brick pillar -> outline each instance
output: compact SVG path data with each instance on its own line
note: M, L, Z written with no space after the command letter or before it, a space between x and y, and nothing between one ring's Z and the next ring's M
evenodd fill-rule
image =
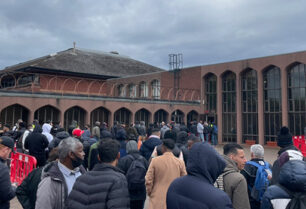
M34 120L34 114L35 112L31 110L29 110L27 121L28 120L27 122L26 120L27 124L28 124L32 123Z
M288 124L288 89L287 85L288 77L287 70L285 69L280 69L281 71L281 96L282 114L282 126L288 126L289 122Z
M222 79L220 75L218 76L217 77L217 116L218 120L217 124L218 128L218 144L222 143L223 134L222 123Z
M262 72L257 72L258 81L257 85L258 93L258 140L259 138L258 142L259 144L264 145L264 122L265 124L264 117L263 94L263 76Z
M114 112L111 112L110 110L109 117L109 122L108 120L109 124L108 125L110 129L113 125L114 121Z
M84 124L85 123L84 125L89 124L91 124L91 113L87 111L85 117L85 118ZM94 120L94 122L95 122L95 121Z
M237 136L237 143L240 144L242 143L242 113L241 96L241 80L240 73L237 73L236 76L236 111L237 119L236 117L237 128L236 126L237 132L236 130Z

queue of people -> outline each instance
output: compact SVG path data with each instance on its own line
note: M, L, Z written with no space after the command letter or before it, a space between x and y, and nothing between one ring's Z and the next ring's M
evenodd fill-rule
M16 195L23 208L48 208L53 209L72 208L120 208L143 209L148 196L148 204L150 209L158 208L162 209L195 208L233 208L238 209L275 208L286 208L287 205L300 204L300 208L305 207L306 183L306 163L302 155L293 145L291 136L287 127L281 127L277 141L280 148L278 159L271 165L264 160L264 148L258 144L250 146L251 159L247 161L243 146L234 143L224 144L222 156L215 149L217 134L217 127L213 124L195 122L188 128L183 124L170 123L152 124L146 127L143 121L128 125L116 123L110 128L104 123L96 122L93 128L88 125L81 131L76 122L72 123L67 132L59 126L53 127L49 120L41 127L37 122L33 130L20 122L13 130L7 129L0 137L0 208L9 208L9 201ZM20 150L36 157L38 161L38 168L32 171L19 187L10 184L8 167L4 164L14 146L19 143Z

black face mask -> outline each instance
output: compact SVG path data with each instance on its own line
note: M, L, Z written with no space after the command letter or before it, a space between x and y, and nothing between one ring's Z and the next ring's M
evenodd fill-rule
M73 168L76 168L80 166L83 162L83 160L81 158L77 157L75 153L72 154L74 155L76 159L71 159Z

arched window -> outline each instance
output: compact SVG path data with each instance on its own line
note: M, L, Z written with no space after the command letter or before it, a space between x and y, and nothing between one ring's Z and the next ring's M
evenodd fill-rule
M289 124L290 132L294 135L303 135L304 127L306 127L306 71L306 65L304 64L298 64L289 69L288 74L288 94L289 108L288 112L289 116Z
M129 97L134 98L136 97L137 93L136 89L136 85L135 84L131 84L128 86L129 92Z
M154 122L158 122L159 123L163 122L167 123L168 121L168 114L165 110L161 109L157 111L156 111L154 115Z
M153 80L151 84L152 90L152 98L155 99L160 99L160 81L158 80Z
M177 123L182 124L180 123L184 122L184 114L183 112L179 110L175 110L171 115L171 120Z
M223 136L222 138L223 142L236 142L237 140L236 127L236 75L232 72L228 72L223 75L222 80L222 115L223 121L222 119L223 129Z
M105 108L104 107L100 107L98 108L97 108L91 112L91 117L90 122L91 120L91 126L94 127L96 121L98 121L102 123L105 122L109 124L109 116L110 112Z
M27 123L28 121L28 117L29 113L28 109L18 104L14 104L5 108L1 111L1 117L0 117L2 124L9 124L13 129L13 127L18 120L18 119L22 119L23 121Z
M81 128L84 128L85 122L85 117L86 111L83 109L77 106L76 106L69 108L64 114L64 127L67 131L69 127L73 122L74 121L76 121L78 126Z
M36 110L34 114L34 118L38 120L41 125L49 120L55 123L59 123L60 122L59 115L60 114L59 110L54 107L50 105L46 105Z
M124 108L121 108L115 112L114 115L114 121L116 121L120 123L121 124L128 124L126 125L130 124L131 113L128 109Z
M121 97L125 97L126 96L126 92L123 84L119 84L121 85L118 85L117 90L118 88L118 96Z
M276 141L277 135L282 124L281 111L281 96L280 69L277 67L273 66L269 68L263 73L264 95L264 135L265 143L268 141Z
M150 120L151 114L149 111L143 108L141 109L135 113L135 121L144 121L146 126L148 126Z
M241 83L242 91L241 89L242 97L242 122L243 126L242 129L243 133L242 134L242 139L244 143L246 139L247 140L255 140L257 144L258 142L258 101L257 80L257 74L255 70L251 69L247 69L242 73L241 78Z
M205 100L204 98L205 104L205 119L206 121L215 122L216 124L217 114L217 77L213 74L211 73L206 76L205 77L205 91L204 89L205 95Z
M148 97L148 87L146 82L141 82L139 85L139 97Z

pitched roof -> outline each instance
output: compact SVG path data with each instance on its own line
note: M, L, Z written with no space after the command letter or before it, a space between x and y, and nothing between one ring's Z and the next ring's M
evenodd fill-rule
M53 54L42 57L22 63L13 66L7 67L0 72L0 73L16 71L30 67L43 70L51 70L54 72L66 72L80 74L88 74L101 76L118 77L143 74L155 72L160 72L164 70L139 61L137 61L128 57L122 56L115 52L108 53L70 48L70 49Z

